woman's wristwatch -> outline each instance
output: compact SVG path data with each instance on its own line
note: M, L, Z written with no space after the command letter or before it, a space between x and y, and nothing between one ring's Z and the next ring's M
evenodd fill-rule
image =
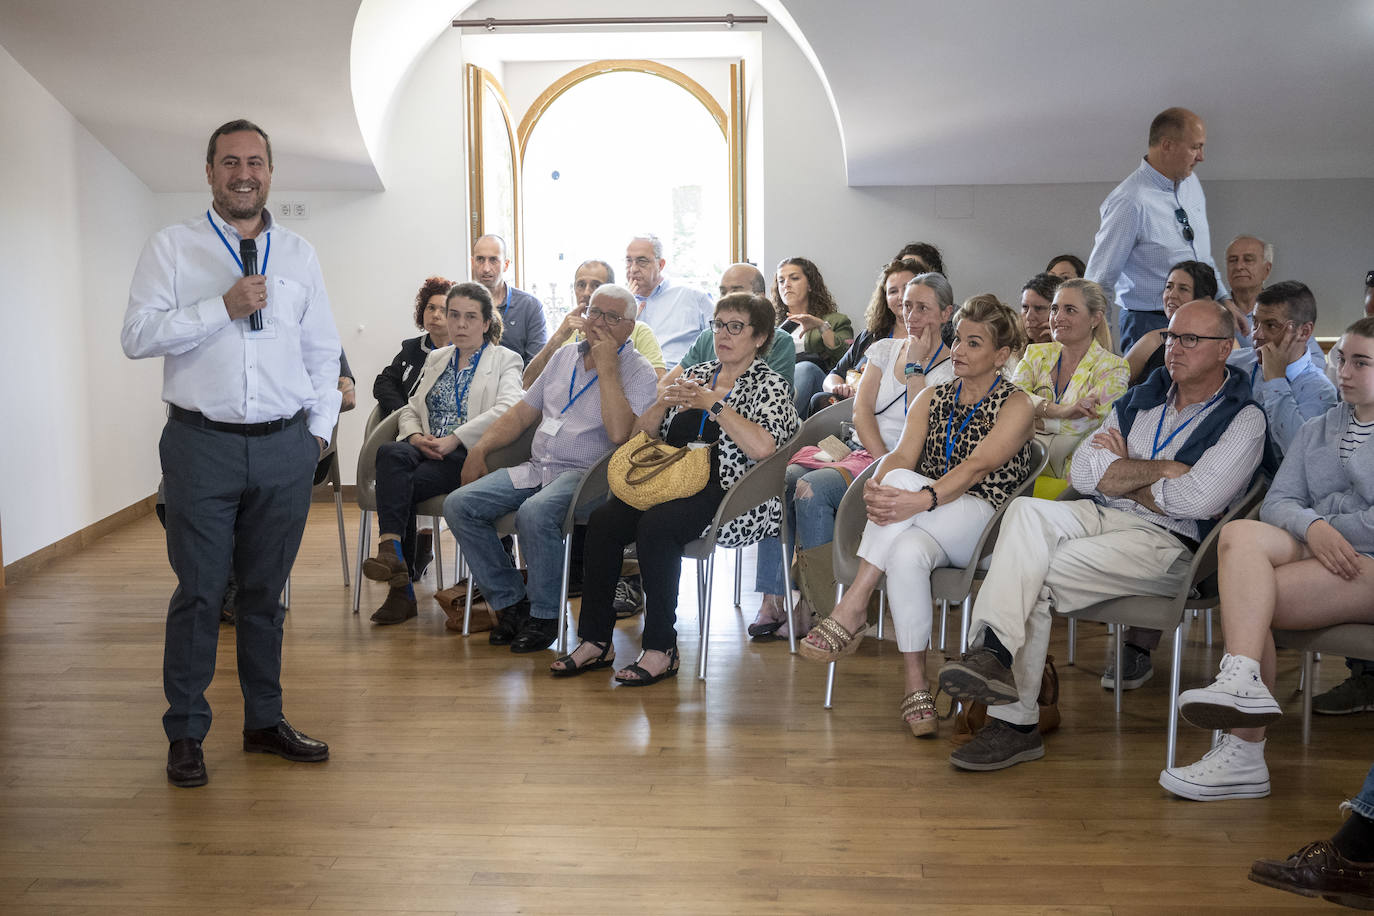
M718 419L725 408L725 404L722 400L718 400L709 407L709 411L712 417Z

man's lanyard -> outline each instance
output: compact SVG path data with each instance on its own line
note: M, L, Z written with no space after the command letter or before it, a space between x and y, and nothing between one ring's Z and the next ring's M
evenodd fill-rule
M703 434L707 419L711 416L709 410L703 410L703 414L696 439L700 440ZM719 374L721 368L718 367L712 378L711 389L714 390ZM733 390L733 385L720 400L723 404L727 400Z
M1163 407L1154 436L1151 458L1153 461L1160 452L1169 445L1176 436L1223 397L1223 392L1218 392L1195 413L1174 429L1161 445L1159 440L1168 406L1167 399Z
M955 446L983 402L1002 380L1000 373L994 379L988 390L970 410L956 433L951 435L954 411L952 406L947 418L944 473L948 475L950 462ZM962 390L962 379L956 389L954 403L958 405Z
M475 376L475 370L481 357L487 346L485 340L480 348L469 360L468 368L473 370L464 379L461 391L455 384L455 408L460 417L466 417L462 404L466 397L472 381ZM455 344L455 351L451 363L455 371L455 377L461 372L456 365L458 354L457 348Z
M577 362L574 361L569 387L569 401L560 412L560 416L566 413L573 405L598 379L598 374L594 372L591 377L580 390L573 394L577 371ZM618 355L629 342L628 338L616 351Z
M206 213L207 219L242 274L243 264L238 254L228 242L211 215L211 211L207 209ZM270 258L271 244L270 229L266 234L266 240L265 253L260 272L265 276Z

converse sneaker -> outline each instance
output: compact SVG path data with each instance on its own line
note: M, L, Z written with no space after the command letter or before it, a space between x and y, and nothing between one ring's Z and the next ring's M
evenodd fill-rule
M1142 686L1152 678L1153 672L1150 654L1128 644L1123 649L1123 669L1122 686L1123 690L1133 690ZM1101 686L1105 689L1112 690L1115 686L1115 664L1109 664L1100 679Z
M1209 729L1224 729L1244 727L1264 727L1281 718L1281 708L1262 681L1258 662L1248 657L1226 654L1221 661L1219 676L1208 687L1186 690L1179 697L1179 709L1182 716L1193 725Z
M1249 742L1230 734L1225 734L1219 743L1197 762L1189 766L1169 768L1162 771L1159 778L1160 785L1178 796L1197 801L1206 801L1265 797L1270 794L1270 780L1263 753L1265 741Z

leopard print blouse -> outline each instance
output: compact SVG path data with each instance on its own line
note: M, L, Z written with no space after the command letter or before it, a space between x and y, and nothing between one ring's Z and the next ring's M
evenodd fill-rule
M976 407L974 415L969 419L971 406L957 403L960 380L956 379L938 386L933 391L928 428L924 449L916 470L928 478L937 479L945 474L947 432L956 441L948 460L951 469L964 461L992 430L1000 409L1019 389L999 375L997 384ZM985 478L969 488L968 493L988 502L996 509L1009 499L1014 490L1028 478L1030 470L1030 446L1029 441L1004 464L988 473ZM958 432L968 418L968 426Z

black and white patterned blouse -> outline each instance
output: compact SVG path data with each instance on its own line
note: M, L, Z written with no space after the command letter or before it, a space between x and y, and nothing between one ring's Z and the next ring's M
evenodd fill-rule
M961 380L957 379L934 388L924 449L916 470L932 480L937 479L967 459L992 430L999 412L1008 399L1020 390L999 374L994 388L975 406L958 404L956 395ZM1030 473L1030 445L1028 440L1007 462L991 471L980 481L968 488L968 493L999 508ZM946 442L952 438L955 444L949 455L946 468Z
M792 437L800 426L789 383L760 359L756 359L737 380L725 402L742 417L763 427L779 447ZM772 499L723 526L718 536L718 544L731 548L749 545L780 533L781 500ZM720 483L723 490L729 490L755 463L722 431L715 453ZM692 378L709 387L721 364L717 359L685 369L684 377ZM660 437L665 436L680 408L674 407L666 413L660 427Z

